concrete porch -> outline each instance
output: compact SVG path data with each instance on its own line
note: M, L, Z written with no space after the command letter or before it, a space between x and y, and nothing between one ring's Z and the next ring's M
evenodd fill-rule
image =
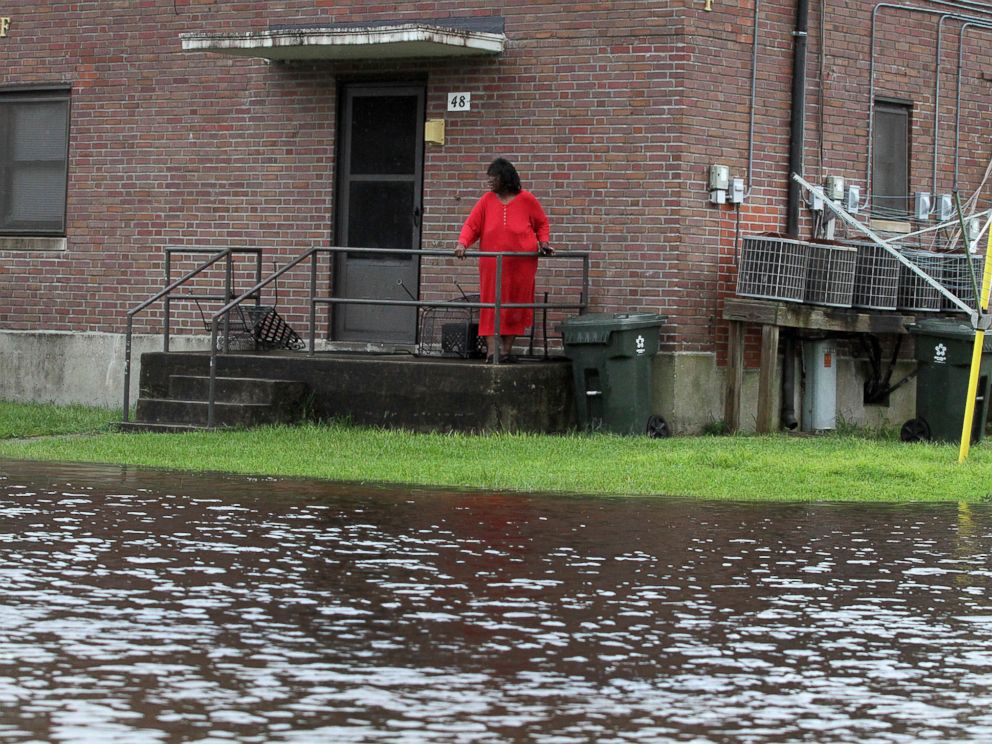
M326 352L309 355L291 352L272 351L224 354L217 357L217 378L293 381L305 385L304 415L319 419L343 418L359 425L392 427L420 431L515 431L557 433L576 427L570 362L564 359L524 360L515 364L487 365L480 361L394 354L372 355L365 353ZM141 355L139 410L141 400L176 400L175 379L203 378L209 375L209 352L154 352ZM184 403L202 404L202 394Z

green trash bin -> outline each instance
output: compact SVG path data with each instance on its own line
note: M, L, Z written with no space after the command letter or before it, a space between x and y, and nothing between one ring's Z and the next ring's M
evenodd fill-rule
M904 441L931 441L960 442L969 382L974 341L974 330L969 322L934 318L922 320L906 328L915 338L915 359L919 366L917 378L916 417L903 424L900 437ZM981 440L986 426L992 367L992 336L986 335L982 352L972 432L972 443Z
M577 416L580 426L590 431L605 431L623 434L646 434L656 437L670 436L665 420L652 414L652 364L659 347L659 329L667 317L651 313L591 313L566 319L560 327L563 338L565 355L572 361Z

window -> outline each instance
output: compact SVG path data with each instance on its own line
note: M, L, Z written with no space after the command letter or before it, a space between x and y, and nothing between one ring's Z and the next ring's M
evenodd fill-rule
M0 92L0 235L25 236L60 236L65 234L65 213L67 174L69 92L65 90L51 91L32 91Z
M910 105L883 101L876 101L873 128L872 194L871 199L873 215L884 218L904 218L910 213L909 202L909 161Z

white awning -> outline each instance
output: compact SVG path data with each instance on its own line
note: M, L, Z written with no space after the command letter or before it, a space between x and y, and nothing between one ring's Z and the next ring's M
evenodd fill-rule
M285 29L239 33L190 33L181 35L183 51L203 51L235 56L263 58L273 60L347 60L496 55L503 51L506 41L505 34L443 25L433 22L396 22L364 26L354 24L313 28Z

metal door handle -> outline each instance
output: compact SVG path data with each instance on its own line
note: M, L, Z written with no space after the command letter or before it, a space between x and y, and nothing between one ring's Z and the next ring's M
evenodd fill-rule
M419 206L414 208L413 215L414 225L419 228L421 225L421 219L422 211Z

